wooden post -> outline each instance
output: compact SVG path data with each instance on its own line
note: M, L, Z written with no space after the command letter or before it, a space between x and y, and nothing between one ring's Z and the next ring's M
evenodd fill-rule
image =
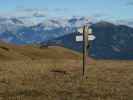
M86 65L88 54L87 48L88 44L88 28L89 27L85 26L83 28L83 74L82 72L83 76L85 75L85 71Z

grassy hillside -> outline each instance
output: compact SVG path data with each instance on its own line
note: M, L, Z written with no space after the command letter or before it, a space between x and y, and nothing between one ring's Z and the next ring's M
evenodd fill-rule
M0 43L0 60L20 60L25 59L23 60L30 59L34 60L45 59L79 59L81 58L81 54L78 53L71 50L66 49L61 47L56 47L52 46L54 47L44 48L42 49L37 47L29 46L18 46L4 43Z
M1 62L0 67L0 99L3 100L132 100L133 98L133 62L129 61L97 61L97 62L90 65L88 65L86 72L86 76L82 78L81 68L81 64L77 61L61 60L56 62L47 60L47 61L42 60L38 61L14 61L6 63L7 62Z
M82 77L82 71L81 73L82 65L81 60L81 55L77 53L64 48L58 47L54 47L41 49L33 47L27 46L21 46L21 47L10 45L4 44L0 44L7 48L0 48L0 54L2 55L0 61L0 100L133 100L133 61L123 61L101 60L94 60L90 65L89 63L86 69L86 73L84 77ZM18 60L19 56L22 58ZM9 48L9 50L6 49Z

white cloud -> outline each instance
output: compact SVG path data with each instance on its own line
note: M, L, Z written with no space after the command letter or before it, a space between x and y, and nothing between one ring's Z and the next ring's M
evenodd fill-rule
M9 18L15 18L13 17L17 18L21 18L24 19L28 18L32 18L35 17L33 18L38 17L46 17L47 15L47 14L46 10L36 9L20 9L22 10L17 10L10 12L0 13L0 17Z

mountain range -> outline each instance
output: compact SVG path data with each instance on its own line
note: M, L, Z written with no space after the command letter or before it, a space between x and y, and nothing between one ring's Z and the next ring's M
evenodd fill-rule
M116 58L121 59L133 59L133 52L132 54L133 46L132 47L133 39L133 28L129 26L125 25L116 24L104 21L96 22L91 22L90 18L86 17L82 17L62 18L44 19L40 22L35 24L32 24L32 22L23 20L25 19L13 18L6 18L0 17L0 40L10 43L17 44L33 44L35 43L40 44L52 41L60 43L64 45L64 47L79 51L81 52L82 50L82 42L76 42L74 37L78 34L77 29L81 27L85 24L86 24L90 25L93 30L93 34L96 36L96 40L92 41L91 44L90 50L89 52L92 57L99 58L112 59Z
M91 25L92 30L93 28L93 33L96 37L96 39L95 40L90 42L90 48L88 54L89 52L89 55L95 58L100 59L133 59L133 44L132 46L133 40L133 28L123 25L117 25L107 22L101 21L103 22L96 23ZM80 33L75 32L70 34L54 39L56 40L50 40L64 45L67 49L68 48L78 51L82 52L82 42L76 42L75 39L76 35L79 35Z
M46 41L52 39L62 36L66 34L72 33L72 32L76 31L77 28L83 26L84 24L88 24L90 21L90 19L85 17L81 17L65 18L57 19L59 18L48 19L44 19L40 22L33 24L32 21L34 22L33 20L31 21L19 18L6 18L0 17L0 39L1 39L5 41L10 43L21 44L25 44L38 43L42 41Z

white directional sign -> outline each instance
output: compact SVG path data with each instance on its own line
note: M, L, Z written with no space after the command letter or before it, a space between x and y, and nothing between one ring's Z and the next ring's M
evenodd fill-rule
M79 42L83 41L83 36L81 35L77 36L76 37L76 41Z
M93 35L88 35L88 40L92 41L96 39L97 38Z
M80 35L76 36L76 41L79 42L83 41L83 35ZM93 35L88 35L88 40L92 41L96 39L97 38Z
M89 34L93 34L91 33L93 32L91 28L89 28L88 31Z
M83 32L83 28L79 28L78 31L78 32L82 34Z
M79 33L83 34L83 28L79 28L78 31ZM92 29L90 27L88 30L89 35L90 34L92 34Z

